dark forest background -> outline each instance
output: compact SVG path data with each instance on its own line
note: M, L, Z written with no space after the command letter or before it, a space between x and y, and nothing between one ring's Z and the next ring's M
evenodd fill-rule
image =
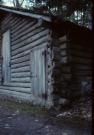
M3 5L17 8L18 9L25 9L30 10L36 13L41 14L49 15L53 16L57 16L65 20L67 20L75 23L79 25L84 26L90 29L92 29L92 10L93 4L91 0L0 0L0 4Z

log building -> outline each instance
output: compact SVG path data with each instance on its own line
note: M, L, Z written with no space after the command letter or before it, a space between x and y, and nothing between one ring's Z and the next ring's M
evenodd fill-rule
M73 97L86 92L91 91L92 77L92 33L89 29L82 27L78 26L72 22L64 21L61 19L54 17L41 15L28 12L21 10L17 10L13 8L4 7L0 7L0 95L5 95L10 97L14 97L14 98L32 102L34 104L43 105L41 106L51 107L55 102L55 98L58 104L60 99L64 99L63 98L71 100Z

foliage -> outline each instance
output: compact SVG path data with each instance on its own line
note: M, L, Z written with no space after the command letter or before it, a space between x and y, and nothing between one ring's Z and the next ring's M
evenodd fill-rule
M11 98L4 96L1 97L0 95L0 106L8 107L13 109L18 110L21 112L24 112L29 113L33 115L38 115L36 116L41 115L42 115L47 113L47 109L44 107L37 106L33 106L32 103L31 103L27 101L18 100L14 98Z
M4 1L0 0L0 4L3 4L3 2Z
M13 0L13 3L14 7L21 8L22 4L23 4L24 0Z
M24 8L35 11L36 13L43 14L48 14L60 17L64 19L65 20L69 20L82 26L88 27L91 28L92 26L91 21L92 23L91 16L92 8L92 4L91 0L0 0L1 5L3 3L1 2L7 3L11 2L13 7L20 8Z

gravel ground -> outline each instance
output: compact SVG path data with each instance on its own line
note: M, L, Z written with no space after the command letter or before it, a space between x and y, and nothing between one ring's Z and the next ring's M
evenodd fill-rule
M82 121L81 125L77 125L64 122L60 125L55 122L51 119L47 117L41 116L42 117L32 115L28 113L19 111L18 109L15 110L12 108L7 107L0 105L0 135L91 135L91 127L89 123L83 122Z

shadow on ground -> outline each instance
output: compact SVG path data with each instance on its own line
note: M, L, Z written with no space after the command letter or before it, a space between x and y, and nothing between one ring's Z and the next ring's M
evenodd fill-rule
M16 102L6 101L2 101L1 99L0 104L0 135L91 135L91 122L83 120L75 119L75 120L67 118L59 118L53 115L54 116L50 116L47 111L46 109L37 107L33 107L32 105L29 105L21 103L20 104Z

